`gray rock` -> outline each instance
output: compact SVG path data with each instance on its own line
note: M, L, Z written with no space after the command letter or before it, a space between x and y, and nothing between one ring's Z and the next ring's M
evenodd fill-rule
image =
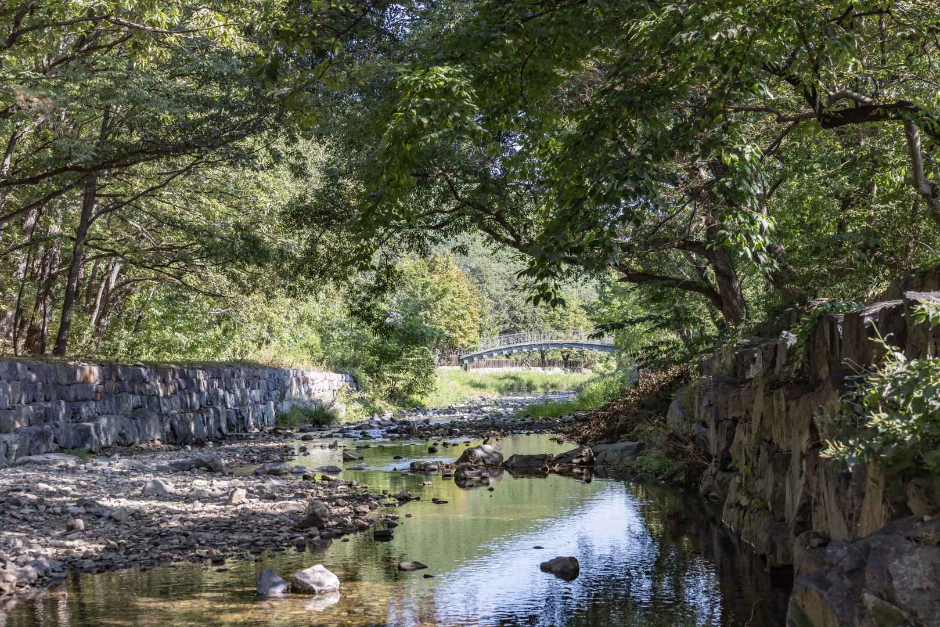
M363 456L359 454L349 450L344 450L342 454L342 458L344 462L349 461L355 461L362 460Z
M328 465L326 466L322 466L315 469L318 471L327 474L331 474L333 475L342 473L342 469L336 466Z
M167 466L178 472L183 472L197 468L202 468L212 472L223 473L227 470L225 464L219 456L215 454L202 454L189 458L172 461Z
M165 495L172 494L176 492L175 486L171 483L160 480L151 480L144 484L141 494L146 495Z
M230 504L235 505L244 504L247 500L247 491L243 488L237 488L230 494L229 499Z
M434 461L423 461L422 460L411 462L409 467L412 472L427 473L438 473L441 467L441 463Z
M552 460L551 454L540 454L526 455L514 454L503 463L503 466L511 471L526 472L533 472L548 471L548 466Z
M76 518L71 520L67 524L67 530L71 532L81 532L85 530L85 525L84 521L80 518Z
M276 463L272 464L266 464L262 466L266 474L276 476L288 475L292 472L292 468L289 464L283 463Z
M15 466L36 465L49 466L62 466L71 467L83 463L79 457L71 455L59 453L46 453L46 454L27 456L16 459L13 464Z
M295 573L291 576L291 591L294 592L314 594L319 595L338 591L340 584L338 577L327 569L322 564L318 564L311 567Z
M574 557L557 557L553 559L540 564L540 570L554 575L559 578L569 581L576 579L579 575L580 567L578 560Z
M261 574L257 582L257 594L260 596L280 596L286 594L288 590L288 583L284 580L272 569L266 569Z
M320 529L325 529L330 521L331 514L330 509L323 501L317 500L310 500L307 504L304 514L304 517L297 526L301 529L315 528Z

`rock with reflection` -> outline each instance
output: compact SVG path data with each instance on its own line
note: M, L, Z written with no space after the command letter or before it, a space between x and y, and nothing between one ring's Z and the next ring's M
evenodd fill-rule
M495 442L491 443L488 437L483 443L477 446L468 448L463 452L456 462L458 465L463 464L471 464L477 466L500 466L503 462L503 457L502 450L499 444Z
M294 573L291 578L290 588L292 592L313 594L317 595L329 593L338 591L340 584L338 577L321 564L317 564L301 571Z
M442 465L440 462L432 461L415 461L410 463L410 471L418 473L435 473L439 472Z
M266 569L260 574L257 584L257 594L260 596L281 596L287 593L288 589L288 585L286 581L281 578L273 569Z
M556 455L552 460L552 465L569 465L582 466L593 465L595 461L595 457L594 452L590 446L582 446L581 447Z
M337 604L340 600L340 593L337 591L333 591L317 595L309 600L304 607L306 610L313 611L323 611Z
M534 454L530 455L518 454L514 454L504 462L503 466L514 476L536 475L547 476L552 458L551 454Z
M560 556L540 564L540 571L552 574L559 578L569 581L576 579L580 573L580 565L576 557L564 557Z
M499 468L479 466L474 466L470 464L461 464L456 470L454 474L454 482L457 487L463 489L470 489L489 486L494 483L498 482L501 478L503 469Z

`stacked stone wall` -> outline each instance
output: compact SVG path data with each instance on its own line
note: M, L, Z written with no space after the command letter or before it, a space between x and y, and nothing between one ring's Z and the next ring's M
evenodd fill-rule
M357 385L350 374L273 368L224 367L216 368L190 368L0 361L0 466L11 463L20 457L51 452L61 448L82 448L94 451L113 445L127 445L157 440L179 444L200 442L273 424L276 413L297 404L332 403L340 390Z

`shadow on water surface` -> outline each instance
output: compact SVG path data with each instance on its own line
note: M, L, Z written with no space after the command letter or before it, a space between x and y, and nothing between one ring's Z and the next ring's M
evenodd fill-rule
M50 593L16 607L6 620L6 627L129 625L472 625L665 626L706 625L734 627L783 625L788 591L789 574L776 577L764 571L761 561L722 529L696 496L663 487L602 478L586 483L570 477L516 477L504 472L492 492L485 489L461 490L453 481L386 470L407 465L411 459L429 459L427 444L361 448L368 471L347 471L344 476L393 493L405 488L423 499L392 510L402 516L392 542L375 542L368 532L306 553L290 550L245 561L230 560L223 570L189 565L91 575L75 575ZM296 570L321 562L342 580L340 598L333 604L311 604L311 596L258 601L253 588L262 569L275 568L285 579ZM575 555L581 563L581 577L567 583L539 570L540 562L559 555ZM564 448L545 436L519 436L502 440L505 453L558 452ZM396 566L402 560L418 560L431 567L426 571L400 572ZM443 450L440 455L459 455L463 446ZM440 506L429 502L435 496L449 503Z

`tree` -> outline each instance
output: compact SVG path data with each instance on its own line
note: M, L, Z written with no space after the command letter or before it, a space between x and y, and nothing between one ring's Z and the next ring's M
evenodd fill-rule
M722 325L740 325L747 317L746 283L792 298L806 297L800 277L813 262L790 255L783 241L834 238L831 222L812 233L792 219L805 183L806 163L831 164L833 146L847 180L846 207L865 195L892 222L900 216L919 225L907 247L925 251L936 237L935 221L937 112L931 73L938 49L925 27L933 19L920 2L843 2L825 8L798 0L741 3L710 0L688 4L633 2L483 2L443 7L406 44L415 61L376 73L368 89L381 100L339 134L357 139L336 163L337 181L358 180L360 185L329 188L326 205L345 215L336 225L358 235L366 251L382 246L420 247L471 230L530 256L529 276L542 286L542 297L556 298L554 287L579 270L598 276L612 271L624 282L694 294L719 313ZM872 170L887 173L901 163L907 170L907 190L870 186ZM858 157L874 146L884 156L877 166ZM795 233L775 232L784 221Z

